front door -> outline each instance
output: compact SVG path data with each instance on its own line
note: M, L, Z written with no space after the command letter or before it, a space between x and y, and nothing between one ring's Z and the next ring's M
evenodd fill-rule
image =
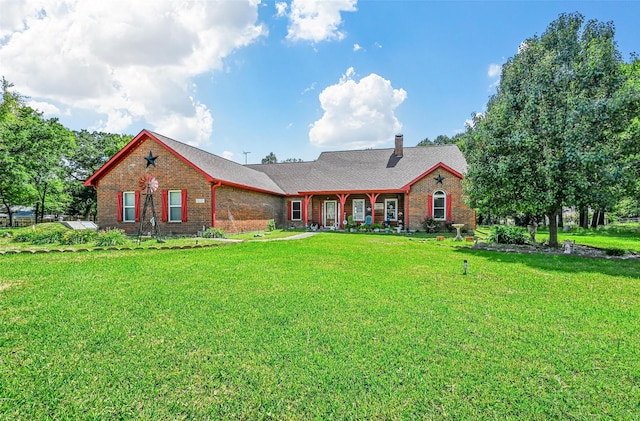
M336 223L338 223L337 216L337 201L324 201L324 227L327 228L336 227Z

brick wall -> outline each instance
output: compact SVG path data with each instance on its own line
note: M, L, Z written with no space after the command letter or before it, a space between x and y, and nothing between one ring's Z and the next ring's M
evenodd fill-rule
M211 227L211 187L202 174L196 171L190 166L151 139L147 139L138 147L134 149L112 170L101 178L98 187L98 210L97 217L98 225L102 228L114 227L123 229L129 234L137 234L140 223L130 222L117 223L117 213L122 211L117 208L117 193L122 192L139 190L138 180L146 174L151 174L158 180L159 186L153 197L158 222L161 218L161 189L176 190L187 189L187 222L160 222L159 229L162 235L190 234L195 235L203 226ZM156 167L151 166L146 167L147 161L143 158L148 155L150 150L157 156ZM140 205L141 211L146 197L143 191ZM148 218L152 214L148 211Z
M274 220L278 229L285 227L286 211L286 203L285 198L268 194L223 186L216 188L216 227L220 228L229 233L247 232L265 230L270 220Z
M423 229L421 223L428 211L428 196L433 195L436 191L440 190L451 196L452 204L452 220L456 223L465 223L465 229L475 229L476 226L475 221L476 220L475 211L466 205L462 193L462 180L443 168L436 170L419 181L412 185L409 196L409 219L410 229ZM439 173L444 179L442 184L438 183L434 179Z

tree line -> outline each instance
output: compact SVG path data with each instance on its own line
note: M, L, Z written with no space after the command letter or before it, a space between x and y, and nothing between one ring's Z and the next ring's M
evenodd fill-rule
M33 209L36 222L42 222L46 214L81 216L87 220L96 214L97 195L94 189L83 185L84 181L105 163L127 143L131 140L132 136L98 132L72 131L60 124L57 118L44 118L42 113L26 105L24 96L12 90L13 85L3 77L1 81L2 97L0 104L0 209L7 213L9 225L13 225L15 210L24 207Z

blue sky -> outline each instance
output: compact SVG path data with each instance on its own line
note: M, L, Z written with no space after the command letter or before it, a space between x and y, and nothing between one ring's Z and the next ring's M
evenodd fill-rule
M289 158L314 159L324 150L391 147L396 133L403 133L407 147L440 134L452 136L462 130L473 112L482 112L498 81L500 66L516 53L521 41L540 33L562 12L580 12L588 19L614 22L619 51L628 62L631 52L640 52L640 1L361 1L351 0L319 1L195 0L189 3L176 0L91 2L79 0L0 0L0 71L32 105L70 128L135 134L145 127L241 163L257 163L271 151L281 160Z

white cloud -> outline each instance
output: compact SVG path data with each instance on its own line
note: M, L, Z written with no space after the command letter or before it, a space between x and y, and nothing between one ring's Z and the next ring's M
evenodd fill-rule
M40 102L53 102L72 109L97 113L96 124L104 130L123 132L135 122L153 125L152 129L161 131L167 128L175 132L166 134L200 143L208 141L213 130L213 118L208 108L192 98L192 78L223 67L223 59L237 49L250 44L267 32L258 22L258 0L231 1L195 0L187 2L160 0L137 2L100 2L77 0L28 0L24 2L0 0L0 61L3 65L3 75L16 86L16 90Z
M501 72L501 65L497 64L490 64L488 70L488 75L491 79L492 78L500 76Z
M222 153L222 157L228 160L233 160L234 153L230 151L223 151Z
M358 43L355 43L353 47L353 51L356 52L363 49Z
M62 114L59 108L51 103L39 101L29 101L27 105L33 109L42 112L44 116L56 116Z
M352 79L355 74L354 68L349 68L337 84L325 88L319 96L320 102L324 112L323 116L311 125L309 135L311 144L318 147L332 147L340 149L351 149L373 147L379 147L393 141L394 135L401 131L402 125L395 116L394 111L407 97L406 91L402 89L394 89L389 81L374 73L356 81Z
M356 5L358 0L293 0L291 3L289 16L290 22L288 30L287 38L294 41L304 40L305 41L318 42L328 40L342 40L346 35L339 29L342 23L342 19L341 12L352 12L357 10ZM281 8L277 8L280 14Z
M286 2L277 2L276 4L275 2L276 12L277 12L276 16L281 17L287 16L286 15L286 14L288 6Z

